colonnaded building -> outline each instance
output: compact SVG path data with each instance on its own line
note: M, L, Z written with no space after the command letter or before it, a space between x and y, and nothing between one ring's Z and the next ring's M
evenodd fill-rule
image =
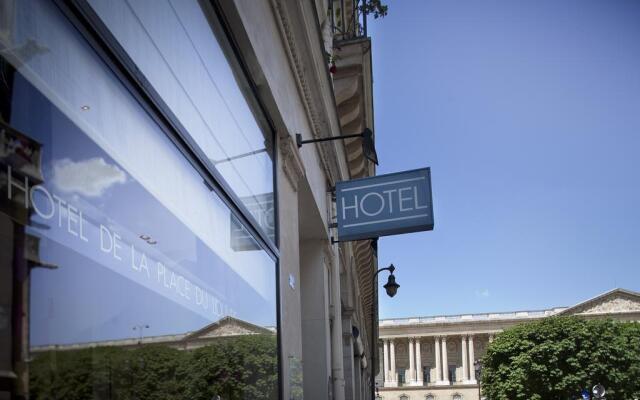
M379 335L381 343L380 354L380 372L377 377L378 399L383 400L479 400L478 383L475 378L474 362L484 356L489 343L506 328L522 323L559 315L572 315L588 318L609 318L626 321L640 321L640 293L622 289L615 289L570 307L560 307L543 310L408 318L380 320Z

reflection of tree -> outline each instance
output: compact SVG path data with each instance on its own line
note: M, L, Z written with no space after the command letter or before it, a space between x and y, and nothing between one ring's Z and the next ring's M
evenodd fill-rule
M303 399L303 370L301 361L297 357L289 356L289 382L290 398L294 400L299 400Z
M277 399L277 362L276 337L269 335L249 335L230 339L223 339L218 343L195 350L191 355L191 362L187 363L186 372L187 379L186 398L196 400L208 400L218 395L223 399Z
M188 352L162 346L144 346L133 349L126 349L119 347L100 347L69 351L50 351L39 354L30 365L31 399L64 400L106 399L129 400L162 400L166 399L191 400L209 400L219 395L224 400L247 399L277 399L277 349L275 335L249 335L232 338L222 338L204 347Z

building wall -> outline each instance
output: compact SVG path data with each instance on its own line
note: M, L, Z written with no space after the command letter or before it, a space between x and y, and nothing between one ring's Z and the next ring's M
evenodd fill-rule
M121 218L133 244L153 252L166 244L185 247L166 252L172 257L167 263L193 272L191 262L211 274L207 248L222 248L219 275L202 277L208 283L224 285L228 277L255 284L251 303L232 284L219 290L256 318L253 322L276 330L274 268L278 263L278 330L282 398L306 398L360 399L366 397L370 386L365 356L368 344L361 292L364 273L376 268L375 260L359 268L352 245L331 242L332 202L330 192L336 182L352 177L351 164L361 165L357 176L375 173L373 167L347 151L342 141L296 147L295 134L307 139L342 135L342 128L325 52L333 47L331 32L327 27L328 1L234 0L182 2L177 9L167 4L94 1L82 5L33 2L34 7L16 2L22 19L48 21L35 37L46 45L33 51L45 77L53 74L54 89L74 100L71 116L78 128L71 140L74 146L46 146L42 149L50 159L54 148L70 149L84 140L95 150L108 149L126 172L129 164L140 167L158 187L176 182L164 192L138 190L153 201L158 192L179 203L178 214L200 230L184 233L161 218L164 208L143 207L154 203L113 196L124 203L118 210L140 207L139 219ZM136 347L152 343L191 349L207 343L195 341L186 344L176 339L198 328L158 323L165 315L150 316L134 308L148 306L154 302L134 302L125 308L133 322L120 322L117 335L109 335L96 322L83 337L34 340L35 346L63 351L58 345ZM160 300L174 299L161 291L172 290L189 279L183 275L167 284L149 270L131 245L131 269L145 274L108 281L117 296L100 295L113 301L91 303L91 312L77 314L76 323L101 315L100 305L116 304L144 285L158 290ZM272 233L245 203L246 191L256 198L257 185L268 186L277 201L277 243L272 243ZM275 190L266 166L225 175L224 164L247 156L275 161ZM56 266L39 260L28 260L57 277L82 263L73 258L83 244L63 242L66 258ZM0 344L20 355L7 370L27 366L29 342L3 331ZM95 259L96 270L123 260L116 244L125 234L114 233L113 250L86 250L84 256ZM250 143L252 152L240 152L244 124L251 119L250 131L261 135ZM198 301L190 288L179 292L178 304ZM372 105L370 100L361 110L363 124L372 125ZM33 304L34 315L48 316L40 295ZM6 304L10 289L3 287L0 306L18 310L17 304ZM270 321L263 318L267 313L252 306L269 299ZM1 30L13 31L14 15L3 19ZM46 130L24 123L26 133L44 135ZM50 123L55 141L68 130ZM222 302L210 302L222 318L228 315ZM10 92L2 92L1 113L12 100ZM244 112L240 124L228 109L236 106ZM239 230L245 234L242 250L233 238ZM149 226L167 235L166 241L146 231ZM13 225L2 223L2 236L8 238ZM47 90L42 97L52 97L51 111L61 107ZM258 251L268 269L249 256ZM14 240L11 246L19 255L24 243ZM102 224L91 243L102 243ZM16 268L16 261L0 257L0 263ZM82 280L81 284L100 286L97 278ZM45 115L46 107L21 107ZM18 371L19 379L28 383L28 371ZM99 124L85 130L94 114ZM62 304L81 301L49 302L68 312ZM40 62L39 57L51 57L55 64ZM177 307L174 315L186 319L184 311ZM364 90L370 89L370 64ZM29 326L15 328L27 337ZM210 199L216 202L218 214L211 211ZM235 261L231 272L222 263ZM74 104L80 97L93 103ZM264 181L243 179L254 174ZM100 222L114 216L98 214ZM64 295L72 296L72 290L57 290ZM203 244L197 241L204 236L212 241ZM2 10L15 8L11 0ZM214 49L217 59L206 58ZM189 171L180 177L180 166ZM27 386L17 391L26 396ZM78 31L72 24L87 26ZM34 87L33 99L41 95ZM10 363L0 356L0 365ZM16 274L10 280L15 289ZM160 262L150 264L160 270ZM67 278L65 285L77 283Z
M341 246L344 257L338 257L338 245L330 245L329 221L332 211L329 193L335 181L350 178L346 153L342 142L331 142L321 145L306 145L298 149L294 144L295 134L300 133L304 139L342 134L334 98L333 85L327 70L325 48L332 46L331 37L325 38L320 31L325 25L327 3L237 0L224 2L229 14L237 13L243 27L236 34L245 53L260 92L276 127L279 149L278 176L281 324L283 398L290 398L290 361L295 359L302 362L305 399L337 398L359 399L369 390L370 380L361 368L360 357L354 355L354 339L350 334L354 325L367 332L361 313L360 298L354 294L358 289L358 271L344 260L353 260L352 247Z

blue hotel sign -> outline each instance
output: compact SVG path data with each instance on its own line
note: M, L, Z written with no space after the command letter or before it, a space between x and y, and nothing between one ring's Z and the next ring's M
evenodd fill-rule
M432 201L430 168L420 169L341 182L336 183L336 196L338 235L340 241L345 241L376 238L382 236L421 231L432 230L434 225Z

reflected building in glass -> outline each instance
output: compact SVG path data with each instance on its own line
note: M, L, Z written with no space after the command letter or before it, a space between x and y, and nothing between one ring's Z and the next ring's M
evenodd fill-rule
M273 2L110 0L79 2L1 0L0 5L0 399L315 399L362 399L371 397L373 366L367 361L376 305L372 276L378 264L370 241L334 243L332 189L337 181L375 174L375 166L364 158L358 139L297 147L292 137L299 132L306 139L355 133L373 125L370 48L358 6L338 11L339 2ZM327 53L337 66L330 74Z

